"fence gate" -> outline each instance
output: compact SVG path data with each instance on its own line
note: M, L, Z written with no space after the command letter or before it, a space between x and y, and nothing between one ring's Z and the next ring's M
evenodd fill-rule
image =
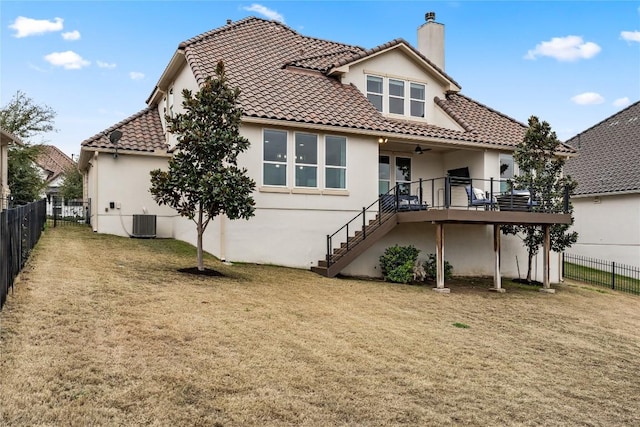
M47 213L47 225L52 227L65 226L81 226L90 224L90 199L85 200L81 199L67 200L56 197L51 197L47 199L46 215Z

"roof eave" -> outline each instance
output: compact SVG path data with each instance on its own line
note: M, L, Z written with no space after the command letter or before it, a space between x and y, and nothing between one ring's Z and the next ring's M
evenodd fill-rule
M176 75L186 63L184 48L181 47L177 49L163 73L160 77L154 89L146 101L146 104L150 106L158 103L161 98L167 91L171 83L174 79Z

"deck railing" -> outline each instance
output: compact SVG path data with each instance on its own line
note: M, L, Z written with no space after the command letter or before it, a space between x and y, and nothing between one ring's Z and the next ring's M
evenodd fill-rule
M511 180L487 179L448 176L439 178L425 179L409 182L400 182L368 206L363 208L357 215L332 234L327 235L327 249L326 258L327 266L331 266L342 255L334 255L334 249L345 242L347 252L365 240L367 236L389 219L391 213L432 209L458 209L520 211L547 213L569 213L569 190L565 189L562 202L546 200L528 189L517 189ZM507 191L499 191L502 187Z

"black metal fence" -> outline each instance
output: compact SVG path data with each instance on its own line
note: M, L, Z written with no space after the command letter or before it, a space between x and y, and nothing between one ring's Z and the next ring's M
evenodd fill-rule
M52 227L65 226L69 226L88 225L90 222L90 200L84 200L80 199L74 200L66 200L59 198L52 197L47 200L47 225Z
M640 268L619 263L582 256L564 253L563 256L563 277L577 280L591 284L634 294L640 295Z
M46 199L26 205L0 211L0 310L3 306L10 288L13 289L14 280L25 264L33 248L40 238L46 219Z

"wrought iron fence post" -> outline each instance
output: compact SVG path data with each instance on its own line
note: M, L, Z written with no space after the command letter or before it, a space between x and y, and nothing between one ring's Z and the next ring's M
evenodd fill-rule
M419 180L419 205L422 206L423 204L423 180L421 177Z
M612 275L611 288L615 290L615 262L612 262Z
M57 225L57 202L56 204L57 199L56 197L52 197L52 206L54 221L54 229Z

